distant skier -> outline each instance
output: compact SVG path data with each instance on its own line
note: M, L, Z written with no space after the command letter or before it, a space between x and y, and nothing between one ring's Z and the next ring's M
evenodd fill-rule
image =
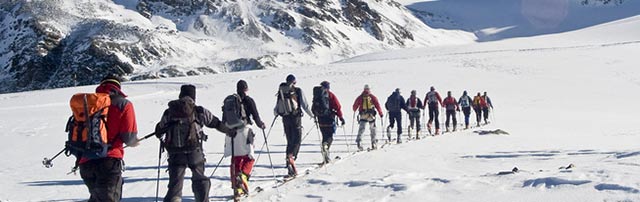
M458 103L462 109L463 115L464 113L465 123L465 129L468 129L469 127L469 119L471 111L471 103L474 101L468 95L466 89L463 93L463 95L459 98Z
M446 128L446 132L449 132L449 125L451 118L453 121L453 130L455 133L457 126L456 111L460 111L458 104L456 100L452 95L451 91L447 91L447 97L444 99L443 104L446 110L446 120L445 124Z
M476 117L476 121L477 125L475 126L480 126L482 115L482 106L486 104L483 97L481 95L479 91L475 97L474 95L473 102L473 108L475 112Z
M411 95L407 100L405 104L407 106L408 110L410 124L410 131L412 130L411 129L416 128L416 139L420 139L419 133L420 131L420 114L421 110L425 110L422 102L416 95L416 90L412 90ZM411 135L409 131L409 136L412 136Z
M385 103L385 107L388 111L389 115L389 126L386 128L388 137L388 141L391 141L390 129L394 128L394 122L397 122L397 143L401 143L402 125L402 110L408 111L407 109L404 98L400 93L400 89L396 88L394 92L388 97Z
M286 82L280 84L277 96L276 106L274 111L277 116L282 116L283 126L287 141L286 156L286 166L288 170L288 176L297 176L297 171L294 163L297 158L301 142L301 135L302 131L301 118L304 115L302 111L306 112L309 116L313 117L313 115L309 108L307 101L301 89L295 86L296 82L296 78L292 73L286 77Z
M485 124L488 124L489 114L489 109L490 107L492 111L493 110L493 106L490 99L487 95L487 92L484 92L484 94L482 97L485 102L484 101L484 105L481 106L483 111L484 119Z
M330 83L327 81L322 81L319 87L314 87L312 106L312 111L317 119L319 128L322 135L322 151L324 160L323 161L324 164L329 163L331 159L329 152L337 126L336 123L336 117L340 121L340 125L344 125L345 121L341 110L341 106L337 98L334 93L330 91Z
M358 111L359 128L358 133L356 140L357 145L359 150L363 150L361 143L361 137L365 130L366 124L368 124L371 132L371 139L372 149L377 149L376 130L376 110L381 119L383 117L383 113L378 101L377 97L370 93L370 85L365 85L362 93L356 99L353 105L353 111Z
M431 127L434 120L435 120L435 129L436 127L435 135L439 134L440 125L439 124L439 118L438 120L440 106L443 106L441 97L434 87L430 87L430 91L426 94L423 105L428 106L429 116L429 118L427 126L430 134L431 132Z

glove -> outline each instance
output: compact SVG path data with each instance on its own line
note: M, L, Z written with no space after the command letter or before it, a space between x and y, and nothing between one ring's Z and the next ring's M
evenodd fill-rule
M230 130L227 134L225 134L231 138L235 138L235 137L237 134L236 130L232 130L231 131Z
M345 121L344 118L340 117L339 119L341 123L341 126L344 126L345 125Z
M140 139L136 139L133 143L129 144L126 145L129 147L133 147L131 148L136 147L140 145Z
M258 126L259 128L264 129L266 128L265 124L263 123L259 123Z

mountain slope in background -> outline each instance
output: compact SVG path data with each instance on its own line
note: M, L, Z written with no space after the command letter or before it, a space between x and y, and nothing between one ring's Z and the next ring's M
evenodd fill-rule
M190 0L186 1L164 0L55 0L42 1L10 0L0 4L0 92L8 92L91 84L107 74L124 75L133 80L207 74L258 69L299 66L325 63L361 54L388 49L446 44L466 43L473 40L473 36L464 32L435 30L428 27L416 18L402 5L391 0L366 1L360 0L325 0L321 1L301 0Z

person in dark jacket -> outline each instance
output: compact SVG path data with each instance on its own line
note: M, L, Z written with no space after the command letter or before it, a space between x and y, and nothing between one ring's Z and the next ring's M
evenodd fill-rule
M409 117L410 125L409 136L411 137L410 133L411 129L416 128L416 139L420 139L420 137L419 133L421 128L420 127L420 114L421 110L425 110L422 102L416 95L416 90L412 90L411 95L407 100L405 105L407 106Z
M446 120L445 124L446 128L446 132L450 132L449 127L450 121L452 118L453 122L453 131L456 131L457 126L456 111L459 111L459 106L455 98L451 96L451 91L447 91L447 97L444 99L443 104L446 111Z
M488 124L489 115L490 109L489 109L490 107L492 111L493 110L493 106L490 98L488 97L487 92L484 92L483 96L482 97L484 101L485 101L483 105L481 105L482 110L485 124Z
M330 83L327 81L323 81L320 85L327 93L329 97L329 106L330 116L317 116L318 124L320 131L322 134L322 149L324 154L324 158L323 163L329 163L331 159L330 160L329 150L333 141L333 137L337 129L336 118L337 117L341 125L344 125L345 123L341 109L341 105L334 93L330 91Z
M182 85L178 100L174 100L169 103L169 109L165 110L160 121L156 126L156 134L162 141L169 154L168 163L169 181L167 193L164 198L164 202L178 202L182 200L182 194L185 171L187 167L191 170L192 174L191 178L195 201L200 202L204 202L209 201L210 178L205 175L204 165L206 161L202 146L202 142L206 140L206 136L203 131L203 127L215 128L222 133L228 134L231 131L215 116L207 109L203 107L195 105L196 93L196 88L192 85ZM192 116L194 120L189 121L188 131L178 130L179 126L176 120L176 113L172 112L174 107L182 103L192 107ZM177 137L189 137L181 146L176 146L178 143ZM166 134L164 140L161 139Z
M302 135L302 123L301 119L303 115L303 111L307 113L310 117L315 117L310 110L308 103L301 89L295 86L297 82L295 77L293 74L289 74L286 78L286 82L280 84L279 90L277 94L276 106L274 109L275 116L282 116L284 130L287 141L286 158L286 166L288 170L288 176L297 176L297 171L295 167L295 161L297 158L301 143Z
M88 160L83 158L79 160L79 168L81 176L90 193L90 202L115 202L120 201L122 193L122 187L123 183L122 174L124 151L123 143L130 147L134 147L138 145L136 117L132 103L126 99L127 96L121 90L121 86L120 79L114 76L106 76L100 83L94 92L99 93L105 93L110 95L111 103L108 110L107 120L107 132L108 140L114 140L111 144L106 158Z
M231 134L225 138L225 156L230 156L233 154L232 161L230 170L232 186L234 189L234 195L237 197L248 194L249 188L248 182L255 162L254 153L254 141L255 135L251 127L255 123L260 129L264 129L266 127L260 117L254 100L247 94L249 89L246 81L241 80L237 82L237 95L240 97L246 116L242 117L245 124L244 126L236 129L232 129ZM235 151L231 152L231 138L234 138L233 144L234 144L233 150Z
M407 109L404 97L400 93L400 89L396 88L394 92L388 97L384 107L387 109L389 116L389 126L387 127L387 131L388 141L391 141L390 129L394 127L395 122L397 122L397 143L401 143L402 125L402 110L408 111Z

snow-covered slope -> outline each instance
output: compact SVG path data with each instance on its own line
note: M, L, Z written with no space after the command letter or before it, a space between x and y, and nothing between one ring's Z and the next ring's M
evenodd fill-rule
M9 0L0 2L0 92L12 92L36 89L48 89L68 86L93 84L106 74L124 75L132 80L218 73L269 68L296 67L326 63L362 54L389 49L467 43L473 40L474 36L466 32L435 30L427 26L415 17L402 5L391 0L364 1L360 0L325 0L321 1L299 0L190 0L186 1L164 0L51 0L43 1Z
M263 154L257 162L251 185L267 189L251 198L255 201L640 201L640 123L637 118L640 83L640 60L637 56L640 49L640 17L635 16L571 32L469 45L403 50L367 55L313 68L289 68L178 78L128 82L122 87L135 105L140 134L150 133L169 100L176 98L181 84L190 83L198 87L198 102L220 116L219 108L225 96L234 92L235 82L245 78L266 122L274 119L270 111L274 105L276 86L291 72L297 76L299 84L309 97L312 87L324 80L331 81L333 90L343 104L348 125L338 129L333 152L344 159L276 189L270 188L273 183L268 158ZM42 168L42 157L50 157L62 148L66 136L63 130L69 112L68 100L75 92L92 92L95 86L77 87L0 95L0 154L0 201L83 201L89 196L79 176L66 174L73 165L73 158L58 157L50 169ZM414 88L422 97L429 86L435 86L442 94L450 90L457 98L463 89L473 93L487 91L495 106L491 124L483 127L390 146L380 150L350 155L355 150L351 105L364 84L370 84L374 93L383 100L396 88L401 88L405 97ZM126 150L126 166L123 201L154 201L158 142L150 138L139 147ZM303 122L305 137L298 162L302 171L320 161L319 138L311 120L305 117ZM284 140L281 121L277 120L268 139L278 176L284 175ZM226 201L232 193L227 175L229 161L225 160L212 178L211 200ZM210 174L222 154L223 134L207 129L210 139L205 145L208 163L206 173ZM501 129L511 135L480 135L475 131ZM160 195L165 192L168 176L162 171ZM515 174L497 175L499 171L507 171L517 166L522 171ZM188 179L184 191L185 199L193 199ZM557 169L570 164L576 165L571 169ZM260 146L264 141L259 137L255 145Z
M500 0L488 1L466 0L398 0L429 26L434 28L452 30L462 30L474 33L478 41L491 41L519 37L524 37L565 32L589 27L638 15L640 14L640 2L632 0ZM609 33L599 37L606 37L620 33Z

